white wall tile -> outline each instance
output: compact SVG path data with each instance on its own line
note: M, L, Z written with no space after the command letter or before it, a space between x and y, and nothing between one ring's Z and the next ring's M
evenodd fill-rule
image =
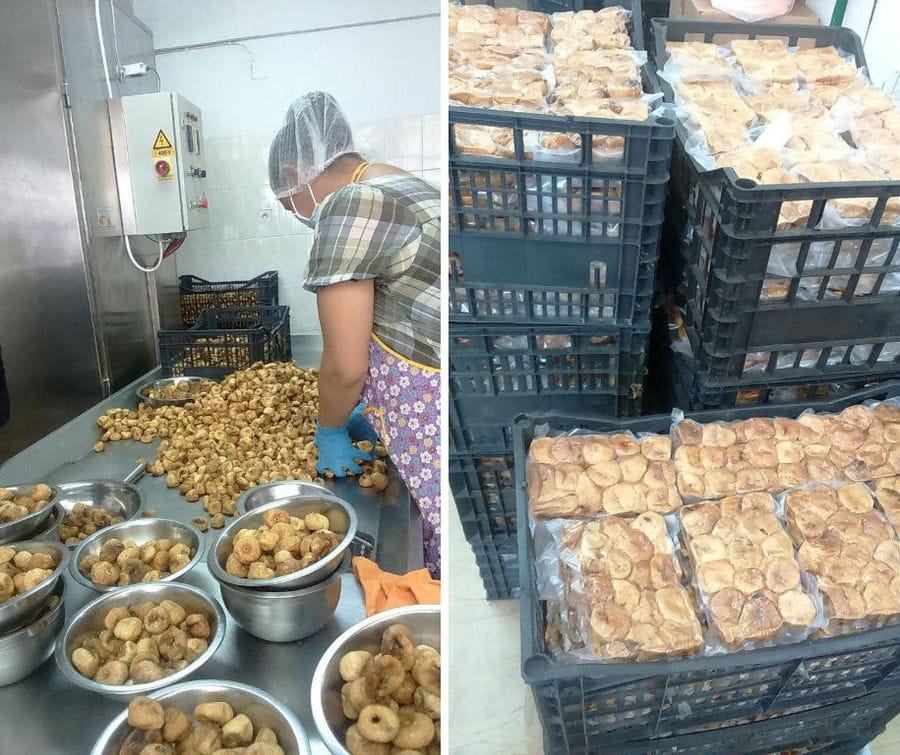
M219 241L245 238L244 223L243 198L241 190L237 187L228 189L210 190L207 194L210 216L209 225L213 239Z
M241 185L259 185L268 183L268 165L269 149L272 141L273 133L240 134L240 154L242 177Z
M240 147L238 137L232 138L221 137L204 140L204 145L206 153L206 165L208 186L210 190L214 189L233 188L241 185L236 176L236 169L240 162Z
M405 119L401 118L393 118L383 121L384 133L384 161L390 163L396 164L402 161L403 155L403 131Z
M440 116L436 114L423 116L422 120L423 138L423 168L427 170L441 167L441 131Z
M355 127L353 132L354 144L356 148L366 159L374 161L380 161L384 153L384 130L379 120L374 122L367 122Z
M291 333L296 334L317 334L321 332L317 312L315 294L307 291L299 286L286 286L284 303L291 307Z
M279 217L284 211L277 203L268 185L262 186L246 186L242 187L245 238L268 238L280 236L281 232Z
M440 190L441 187L441 175L442 171L439 169L427 169L422 171L422 178Z

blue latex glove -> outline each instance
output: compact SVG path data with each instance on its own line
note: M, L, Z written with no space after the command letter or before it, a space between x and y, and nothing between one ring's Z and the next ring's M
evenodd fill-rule
M358 459L367 461L372 459L372 455L357 449L351 443L349 432L346 426L338 428L326 428L317 422L317 429L315 441L319 452L317 466L317 471L320 475L324 475L326 470L330 469L335 477L344 478L348 471L354 474L361 474L363 470L354 460Z
M355 442L364 441L368 441L374 444L378 442L378 437L371 425L364 416L363 411L366 407L365 403L361 402L356 407L351 414L348 421L347 428L350 438Z

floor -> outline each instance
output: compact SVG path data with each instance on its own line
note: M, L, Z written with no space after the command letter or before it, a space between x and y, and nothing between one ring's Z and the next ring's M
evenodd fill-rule
M451 698L449 731L453 734L449 739L451 755L542 755L542 738L540 726L529 688L521 680L519 662L519 617L517 601L487 601L471 549L465 539L455 507L451 505L449 513L449 546L452 577L449 582L449 642L452 664L450 679ZM872 755L900 755L900 717L896 717L883 735L868 746Z

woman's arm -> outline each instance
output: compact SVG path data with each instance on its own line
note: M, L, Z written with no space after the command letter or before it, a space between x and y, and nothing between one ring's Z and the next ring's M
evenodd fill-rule
M368 371L369 347L373 323L374 297L374 282L370 279L337 283L317 289L317 303L324 344L319 376L319 422L325 427L344 427L352 411L359 401Z

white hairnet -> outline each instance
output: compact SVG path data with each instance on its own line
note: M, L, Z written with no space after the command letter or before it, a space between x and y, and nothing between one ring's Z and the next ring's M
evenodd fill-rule
M351 129L344 114L334 98L325 92L310 92L293 102L288 110L284 124L273 139L269 156L269 174L270 186L278 199L292 195L307 185L340 156L355 153ZM284 170L287 165L296 169L296 173Z

